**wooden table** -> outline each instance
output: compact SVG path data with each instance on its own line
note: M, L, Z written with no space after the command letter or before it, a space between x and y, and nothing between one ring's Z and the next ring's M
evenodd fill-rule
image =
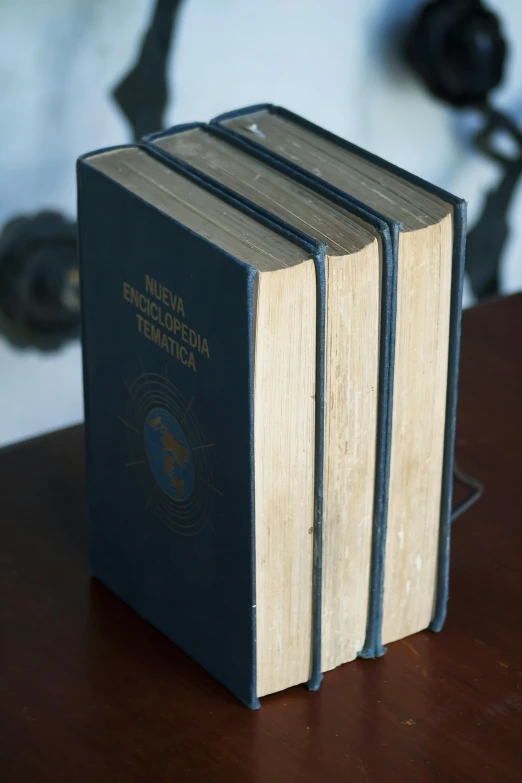
M449 618L442 634L424 632L392 645L380 661L356 661L325 675L321 691L311 694L302 686L264 699L260 712L249 712L213 678L96 581L89 579L84 511L82 428L65 430L3 450L0 455L0 776L3 783L215 782L380 783L422 781L520 781L522 777L522 315L522 295L469 310L464 317L457 452L461 467L483 479L487 487L480 503L454 524Z

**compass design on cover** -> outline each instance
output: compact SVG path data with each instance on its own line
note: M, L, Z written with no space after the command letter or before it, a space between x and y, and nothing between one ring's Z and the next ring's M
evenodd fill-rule
M126 428L129 460L125 463L125 469L135 471L136 480L142 487L145 502L144 510L153 509L159 520L175 532L187 536L197 535L209 524L212 505L216 494L222 494L213 484L211 453L214 445L205 438L195 414L194 397L187 400L166 375L150 372L144 372L129 385L124 381L128 396L127 409L124 416L117 417Z

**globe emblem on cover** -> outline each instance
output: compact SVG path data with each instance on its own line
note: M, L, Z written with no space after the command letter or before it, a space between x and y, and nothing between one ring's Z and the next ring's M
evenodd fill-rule
M146 456L152 472L159 486L168 497L175 501L186 501L190 496L194 487L195 475L194 460L188 439L180 424L172 414L163 408L154 408L147 413L144 422L144 440Z

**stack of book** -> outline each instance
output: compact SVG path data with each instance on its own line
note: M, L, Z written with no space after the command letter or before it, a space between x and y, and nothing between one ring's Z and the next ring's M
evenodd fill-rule
M379 657L387 644L428 627L440 630L446 612L457 376L465 227L464 202L281 108L265 104L230 113L207 124L184 125L148 137L140 143L86 154L78 163L79 215L90 555L93 574L187 652L250 707L259 707L259 697L302 683L317 690L323 673L358 657Z

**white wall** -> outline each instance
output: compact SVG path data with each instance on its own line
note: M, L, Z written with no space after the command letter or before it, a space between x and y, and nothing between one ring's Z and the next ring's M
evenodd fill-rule
M498 179L497 169L470 149L465 133L470 119L459 117L430 98L391 53L402 23L420 3L414 0L246 0L185 0L169 70L173 99L168 110L168 124L209 118L222 111L252 103L269 101L287 106L361 145L468 199L470 224L478 215L485 192ZM53 206L72 216L75 210L74 162L78 155L88 150L129 140L128 126L110 96L111 89L130 67L153 5L152 0L21 0L0 4L0 226L11 216ZM0 445L81 420L82 413L79 345L72 345L56 355L44 356L32 351L14 351L0 337ZM522 187L511 210L512 235L503 260L502 285L504 291L522 290L522 231L514 232L522 217ZM514 45L505 87L499 92L498 102L522 121L522 31ZM500 12L510 38L522 27L522 4L517 0L491 0L490 5Z

